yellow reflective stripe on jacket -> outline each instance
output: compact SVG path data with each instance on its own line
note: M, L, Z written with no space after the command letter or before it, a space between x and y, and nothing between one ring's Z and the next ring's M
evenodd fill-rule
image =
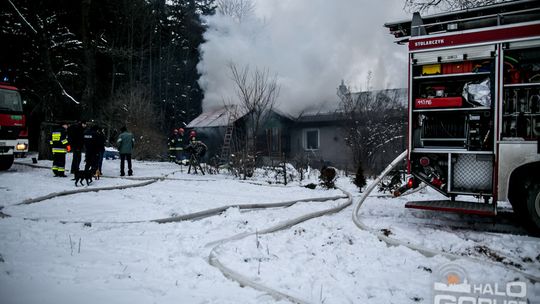
M52 135L52 141L59 141L61 137L61 133L59 132L53 132Z
M52 153L65 153L67 152L65 148L52 148Z
M180 150L180 151L184 149L181 147L170 147L169 150Z
M68 141L69 140L65 139L64 140L63 139L61 143L64 144L64 145L68 143Z

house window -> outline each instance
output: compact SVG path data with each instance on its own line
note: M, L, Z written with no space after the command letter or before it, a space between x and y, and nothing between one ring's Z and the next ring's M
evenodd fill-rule
M304 148L307 150L318 150L319 148L319 130L317 129L306 129L308 130L304 130Z

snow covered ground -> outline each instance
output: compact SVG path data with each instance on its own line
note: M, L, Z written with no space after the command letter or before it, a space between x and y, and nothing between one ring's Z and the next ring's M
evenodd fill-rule
M228 278L207 261L212 249L221 263L255 282L287 294L308 303L432 303L433 288L438 268L448 265L449 259L439 256L428 258L405 247L390 247L370 233L356 227L351 218L351 206L338 213L313 219L274 233L252 235L216 246L215 242L241 233L260 231L286 220L347 203L346 199L317 202L301 202L290 207L253 210L247 211L232 207L222 214L197 220L159 224L151 221L233 204L268 203L341 195L341 190L304 189L297 180L286 186L267 185L261 177L254 183L239 181L228 175L188 175L185 168L169 163L134 161L135 177L168 177L148 185L120 190L107 190L56 197L31 204L18 205L25 200L76 188L70 178L53 178L50 170L20 165L0 174L0 204L2 212L11 216L0 220L0 303L288 303ZM540 277L540 240L527 236L510 219L501 224L480 217L433 213L402 208L406 201L416 199L443 199L436 192L425 190L399 199L370 197L361 208L361 216L365 224L376 229L384 229L391 236L435 249L497 262L495 266L463 260L456 261L473 282L502 283L524 279L503 264ZM118 177L119 160L104 160L105 177L82 189L137 184L145 181ZM540 283L528 284L527 296L530 303L540 303ZM347 177L338 178L339 187L359 195ZM40 161L39 165L50 165L49 161Z

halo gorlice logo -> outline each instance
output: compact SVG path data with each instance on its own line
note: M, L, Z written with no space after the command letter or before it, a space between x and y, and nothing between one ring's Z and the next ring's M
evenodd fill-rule
M522 281L516 281L504 283L487 283L483 282L479 283L469 281L467 273L464 268L453 263L449 263L442 266L434 275L434 282L433 289L434 293L433 304L527 304L527 284Z

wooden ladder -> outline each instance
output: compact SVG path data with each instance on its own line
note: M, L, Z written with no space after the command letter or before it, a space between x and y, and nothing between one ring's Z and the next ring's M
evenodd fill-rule
M231 151L232 138L234 130L234 120L230 119L227 128L225 132L223 145L221 150L220 159L220 163L224 163L228 162L230 157Z

